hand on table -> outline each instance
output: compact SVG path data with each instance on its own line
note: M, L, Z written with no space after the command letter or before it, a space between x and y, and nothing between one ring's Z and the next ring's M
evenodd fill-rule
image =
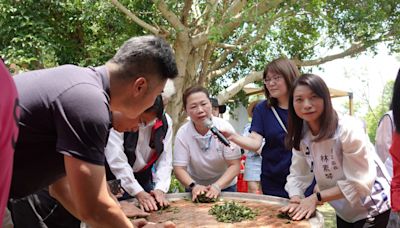
M121 208L126 216L129 217L146 217L150 214L136 207L133 202L121 201L119 203Z
M199 195L207 193L207 187L206 187L202 185L197 184L193 187L192 192L192 201L196 201L195 200Z
M144 191L142 191L135 195L135 197L138 201L142 209L143 207L145 211L154 211L158 210L158 209L156 201L152 195Z
M292 220L297 220L308 219L315 213L316 209L317 201L318 201L314 193L312 195L306 198L298 200L297 198L293 199L294 197L291 198L289 205L282 207L279 211L282 213L288 213Z
M153 196L156 201L157 203L158 201L159 206L164 207L165 207L169 206L169 202L165 197L165 193L162 191L158 189L154 189L156 190L153 190L149 193Z
M221 192L221 191L220 187L216 184L214 182L214 184L207 186L207 190L206 197L213 199L211 198L217 198Z

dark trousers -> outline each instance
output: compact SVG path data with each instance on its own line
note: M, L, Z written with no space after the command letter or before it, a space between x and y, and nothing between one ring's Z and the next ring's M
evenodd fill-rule
M237 192L237 184L233 184L235 185L232 185L226 188L221 190L221 192ZM192 191L188 188L185 188L185 192L190 192Z
M237 185L235 184L233 185L232 185L226 188L221 190L223 192L237 192Z
M349 223L340 218L341 217L336 216L337 222L337 227L340 228L385 228L387 225L389 218L391 210L389 210L372 218L364 219L360 220L353 223Z
M28 196L24 198L15 200L11 199L9 202L8 206L11 213L14 225L15 228L80 228L80 221L73 216L56 200L50 196L48 190L44 189L34 194Z
M149 168L141 172L134 173L136 179L145 191L149 193L150 191L154 190L154 184L152 180L152 171L150 166ZM118 198L119 201L130 199L135 197L130 195L125 191L124 192L123 196Z

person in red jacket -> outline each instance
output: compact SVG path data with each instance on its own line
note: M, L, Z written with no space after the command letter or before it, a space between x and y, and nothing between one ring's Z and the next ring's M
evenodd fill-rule
M391 185L391 205L394 212L400 213L400 68L399 70L394 84L392 101L393 113L393 117L395 125L395 130L392 141L392 145L390 149L390 153L392 157L393 163L393 175Z
M0 181L1 185L0 190L0 227L6 227L7 224L3 224L3 218L9 194L11 179L13 159L15 143L17 139L18 131L18 95L12 78L2 60L0 60L0 124Z

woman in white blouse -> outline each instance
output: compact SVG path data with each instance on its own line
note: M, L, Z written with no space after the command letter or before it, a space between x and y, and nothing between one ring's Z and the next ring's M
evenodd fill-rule
M187 88L183 95L183 105L187 114L191 119L180 127L176 135L174 147L174 155L173 162L174 172L177 178L186 188L192 192L192 200L196 199L198 195L205 193L208 198L215 198L219 195L221 191L236 191L236 177L239 173L240 169L240 148L232 143L228 146L226 146L213 136L209 128L205 125L205 121L212 120L212 125L219 129L227 129L234 131L233 127L226 121L218 117L212 116L212 108L208 92L205 88L198 86Z
M322 79L318 76L310 74L304 74L297 79L291 92L289 100L289 127L286 142L288 147L293 148L292 164L285 188L289 194L290 204L280 209L281 212L289 214L293 220L299 220L310 217L314 214L317 205L324 202L329 202L336 212L337 216L337 227L386 227L390 212L389 199L389 177L383 164L375 153L374 148L364 131L360 122L353 118L338 117L337 112L333 109L328 88ZM304 198L304 192L306 188L312 181L314 176L319 190L311 196Z

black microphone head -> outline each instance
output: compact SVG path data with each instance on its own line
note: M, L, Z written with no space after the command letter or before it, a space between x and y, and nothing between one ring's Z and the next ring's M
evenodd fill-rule
M212 128L213 124L211 119L210 118L206 118L205 120L204 118L203 124L204 122L204 126L208 128Z

